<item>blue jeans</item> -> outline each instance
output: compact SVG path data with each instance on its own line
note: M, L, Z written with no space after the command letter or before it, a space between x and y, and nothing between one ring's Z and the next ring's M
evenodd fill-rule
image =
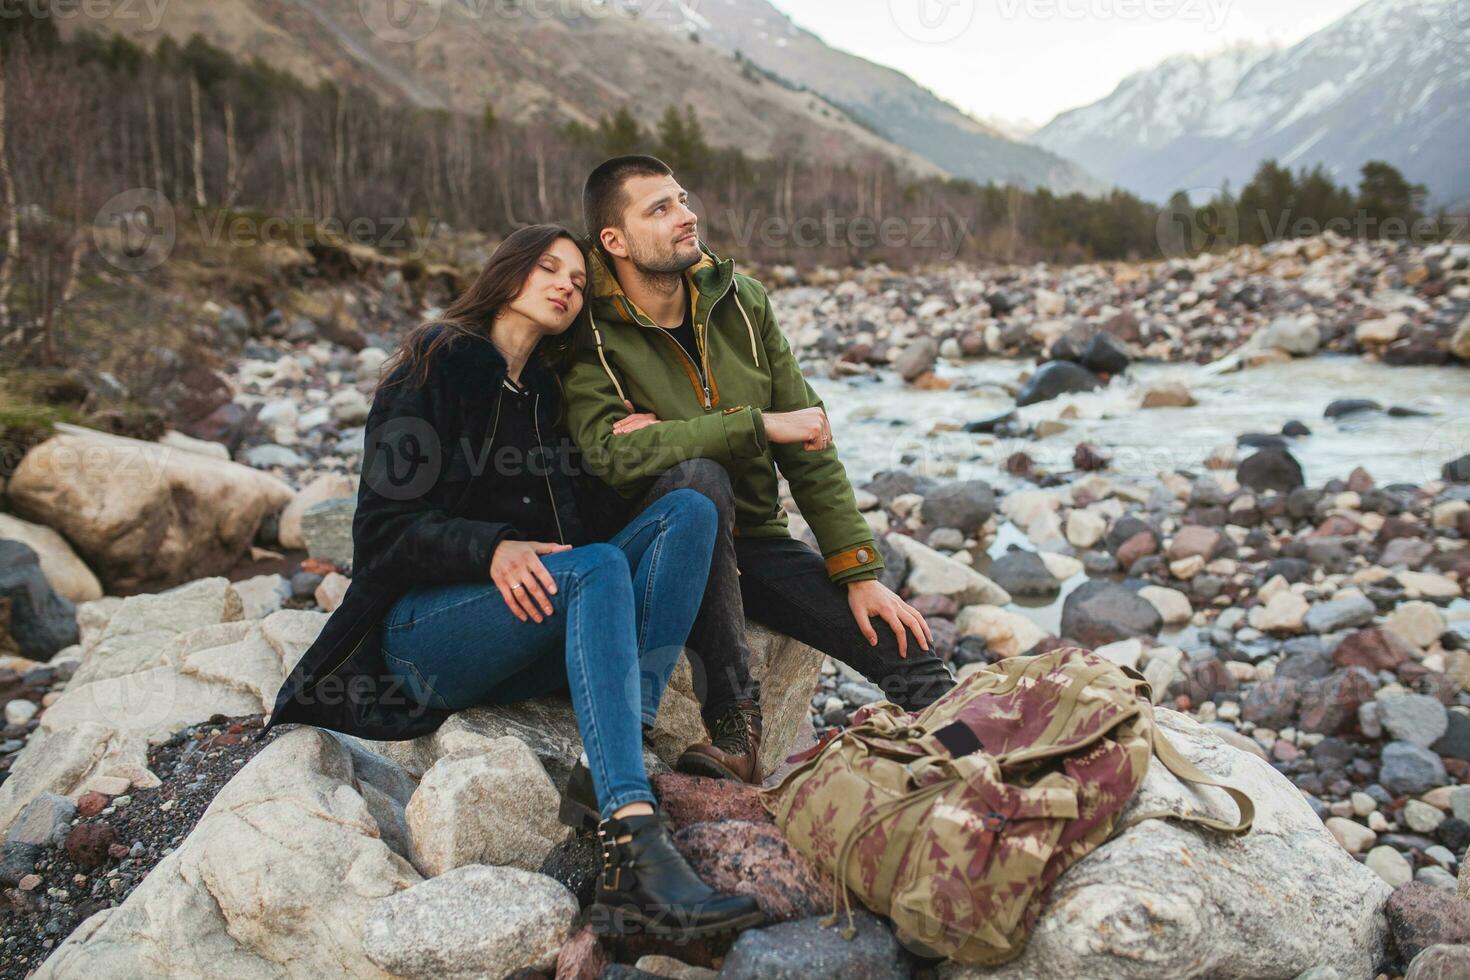
M569 689L603 818L631 802L654 800L643 761L641 722L652 726L663 694L702 601L716 529L716 510L708 497L688 489L670 493L633 518L609 543L582 546L541 558L558 591L549 598L555 612L539 623L517 619L491 580L412 589L397 600L383 619L383 654L387 667L421 703L454 711L476 705L510 703Z

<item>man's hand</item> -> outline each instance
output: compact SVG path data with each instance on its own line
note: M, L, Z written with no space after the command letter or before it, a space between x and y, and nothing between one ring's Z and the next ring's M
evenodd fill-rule
M907 657L907 631L912 631L922 650L929 651L932 640L932 633L921 614L878 580L865 580L848 584L848 604L861 631L871 645L877 645L878 636L870 620L875 617L883 619L892 629L897 639L900 656Z
M571 545L555 543L502 540L493 554L490 575L511 611L524 623L528 617L539 623L554 612L546 594L556 595L556 583L541 561L540 556L571 550Z
M613 435L619 435L631 433L659 421L656 415L652 413L636 413L633 404L625 399L623 403L630 414L624 418L617 421L613 424Z
M819 451L828 447L833 442L829 421L824 410L820 406L789 412L763 412L762 417L768 442L776 444L801 444L806 451Z

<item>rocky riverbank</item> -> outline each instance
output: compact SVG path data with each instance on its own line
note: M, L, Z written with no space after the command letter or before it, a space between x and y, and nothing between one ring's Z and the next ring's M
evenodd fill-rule
M1400 405L1453 418L1454 401L1423 405L1417 391L1384 390L1314 408L1308 423L1229 433L1234 445L1147 467L1104 440L1077 440L1066 425L1092 411L1087 392L1131 386L1128 404L1104 410L1171 427L1208 407L1187 387L1129 381L1147 360L1287 371L1283 360L1326 352L1444 371L1454 392L1470 345L1470 250L1321 239L1150 266L953 270L933 277L864 270L777 291L780 318L811 373L839 385L871 375L902 378L912 405L955 395L955 366L998 358L1052 358L1037 369L1019 360L1003 412L970 418L964 437L1006 448L962 474L849 465L887 565L884 576L928 616L940 653L962 674L999 659L1077 643L1145 673L1169 733L1199 764L1248 786L1261 812L1253 835L1237 845L1149 820L1063 876L1029 950L1010 967L988 972L938 967L941 977L1050 975L1347 977L1454 975L1470 952L1470 877L1470 457L1451 443L1414 480L1376 479L1371 444L1339 471L1309 452L1314 438ZM287 670L346 590L361 432L378 369L405 317L386 279L360 301L382 333L344 334L304 320L212 310L238 336L243 356L220 382L229 399L153 442L65 426L27 451L9 473L0 520L0 605L11 655L0 664L0 810L4 959L20 977L55 950L40 976L167 968L187 974L501 975L521 968L559 976L766 976L778 961L808 977L929 973L874 916L850 944L817 927L831 895L746 793L661 775L657 783L688 855L712 881L756 895L773 923L727 946L671 950L597 939L583 926L595 853L545 817L579 749L565 704L465 713L417 742L369 745L313 731L288 731L263 751L250 734ZM753 632L758 673L769 671L765 771L884 692L875 684L781 637ZM687 670L680 671L649 760L656 770L698 732ZM844 458L892 439L879 407L865 425L836 428ZM1157 774L1139 799L1209 807ZM1054 395L1061 410L1044 419L1026 407Z

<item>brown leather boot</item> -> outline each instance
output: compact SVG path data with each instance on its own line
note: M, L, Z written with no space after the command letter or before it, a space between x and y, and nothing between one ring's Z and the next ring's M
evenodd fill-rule
M762 730L762 721L759 705L752 699L733 701L716 719L710 728L711 742L695 744L684 751L676 762L676 770L683 773L755 784L760 784L759 758Z

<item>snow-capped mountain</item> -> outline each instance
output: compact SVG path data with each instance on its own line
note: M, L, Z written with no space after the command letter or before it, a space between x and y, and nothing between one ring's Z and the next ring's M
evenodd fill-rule
M1077 161L1097 175L1153 200L1163 200L1179 189L1203 194L1227 181L1238 190L1265 158L1295 169L1322 164L1340 184L1356 185L1362 163L1384 159L1430 189L1430 204L1454 206L1470 199L1470 4L1462 0L1370 0L1329 26L1286 49L1235 48L1209 58L1177 57L1125 80L1104 100L1060 115L1032 137L1032 142Z
M766 0L617 0L620 4L641 10L645 18L665 24L669 29L697 37L700 43L739 58L775 81L821 96L893 143L926 158L953 176L1033 187L1042 185L1059 192L1103 192L1108 185L1072 161L1025 142L1012 130L972 117L898 71L830 46L814 34L799 27Z

